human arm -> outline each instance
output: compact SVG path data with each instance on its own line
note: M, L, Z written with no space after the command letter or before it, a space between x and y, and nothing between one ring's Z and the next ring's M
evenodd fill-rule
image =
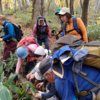
M77 23L78 27L82 33L83 37L83 40L87 43L88 42L88 38L87 33L85 26L83 22L80 18L77 18Z
M33 28L32 36L34 37L37 31L37 28L36 23Z
M18 58L18 60L16 66L16 71L14 72L18 73L20 69L23 59Z
M55 96L56 91L54 83L51 85L51 88L49 92L43 93L38 93L34 96L37 98L45 98L46 99L52 97L54 94Z
M48 37L51 38L51 34L50 29L48 25L47 23L47 25Z
M10 23L8 23L6 27L7 27L8 31L9 34L3 37L3 40L6 40L11 38L14 37L14 28L12 24Z

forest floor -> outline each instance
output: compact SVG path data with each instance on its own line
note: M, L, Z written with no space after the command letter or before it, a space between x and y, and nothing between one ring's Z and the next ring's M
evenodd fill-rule
M22 29L24 34L27 35L28 33L31 37L32 30L31 27L26 27L22 25ZM7 18L8 21L12 23L15 23L16 25L16 18L12 15L8 15ZM49 44L51 50L52 48L52 46L56 40L54 35L53 37L52 35L51 40Z

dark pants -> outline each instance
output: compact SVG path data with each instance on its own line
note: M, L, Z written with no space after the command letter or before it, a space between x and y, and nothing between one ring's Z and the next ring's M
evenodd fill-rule
M34 67L36 63L36 60L32 62L27 62L25 66L25 69L23 73L25 75L27 75L29 71L31 71Z
M38 44L41 45L42 45L43 42L45 44L45 48L49 50L49 42L48 38L46 38L41 40L37 39Z
M17 42L15 41L13 41L9 43L5 43L4 49L3 60L7 60L6 61L8 60L6 59L10 57L10 53L11 51L14 55L17 45Z

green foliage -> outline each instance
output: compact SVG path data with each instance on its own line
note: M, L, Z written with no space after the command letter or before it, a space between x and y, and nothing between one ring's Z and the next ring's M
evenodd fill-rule
M35 89L32 83L30 82L28 82L28 83L30 87L33 91L36 95L36 93Z
M17 18L16 22L17 20L17 24L21 24L28 27L29 26L31 25L32 18L30 13L24 14L23 13L19 14L19 12L18 12L14 14L14 17Z
M12 97L10 91L6 88L8 87L5 87L1 82L0 85L0 100L12 100Z
M89 41L91 41L100 40L100 26L96 25L92 26L88 26L87 29L86 27L88 36Z
M14 9L7 9L3 11L3 14L6 15L12 15L14 13Z

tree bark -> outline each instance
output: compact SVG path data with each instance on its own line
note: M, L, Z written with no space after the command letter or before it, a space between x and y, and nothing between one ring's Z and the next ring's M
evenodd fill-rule
M86 26L87 26L87 22L88 10L89 0L84 0L82 10L82 19L85 25Z
M68 0L65 0L66 4L67 8L68 6Z
M100 0L98 0L96 4L95 11L94 13L92 25L95 25L93 24L98 21L96 20L97 18L97 14L99 10L100 6Z
M70 0L70 12L73 16L74 14L74 10L73 6L74 4L74 0Z
M18 0L19 12L20 15L21 5L20 0Z
M0 10L1 14L3 14L2 9L2 0L0 0Z
M81 10L83 6L83 0L80 0Z
M43 17L44 14L44 0L41 0L41 12L40 12Z
M15 0L14 5L14 9L16 14L16 0Z
M50 0L48 5L47 8L47 15L49 15L50 3L51 5L52 0Z
M7 0L7 3L5 0L5 9L9 9L9 0Z
M32 12L32 25L31 23L32 28L36 23L37 21L37 19L40 15L40 6L41 8L40 4L41 6L41 0L33 0L32 7L33 5L32 9L33 7Z
M22 8L24 14L25 12L25 7L24 0L22 0Z

